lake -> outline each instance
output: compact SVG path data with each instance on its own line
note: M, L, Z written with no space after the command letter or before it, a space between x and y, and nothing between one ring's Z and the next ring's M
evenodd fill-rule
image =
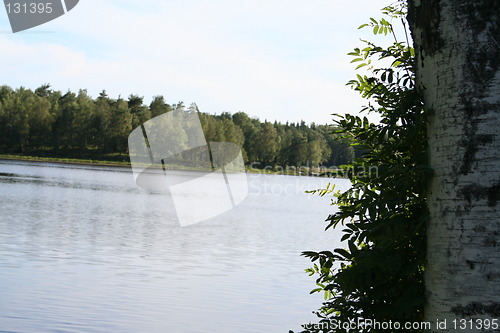
M303 270L311 265L309 260L300 256L301 251L332 249L340 244L338 234L324 231L326 216L334 211L329 198L304 194L305 190L325 187L332 179L313 177L247 174L249 194L236 208L203 222L184 227L180 226L169 193L144 189L135 185L131 171L127 168L0 160L0 332L151 332L194 333L212 332L223 333L276 333L300 330L300 325L316 318L311 312L321 306L322 294L308 295L315 286L315 277L309 277ZM338 189L347 189L349 181L337 179Z

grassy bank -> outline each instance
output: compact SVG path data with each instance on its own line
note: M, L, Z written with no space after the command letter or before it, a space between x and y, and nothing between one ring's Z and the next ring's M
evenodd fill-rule
M89 159L67 158L43 157L22 155L4 154L0 154L0 160L26 161L69 164L82 165L109 166L112 167L123 167L130 168L131 166L130 162L120 161L99 160ZM338 170L332 169L323 169L307 167L279 169L259 169L246 166L246 172L254 174L279 175L306 176L329 177ZM167 169L174 170L181 170L200 171L195 168L187 168L183 166L172 165L167 167Z
M96 165L107 166L126 167L130 167L130 163L128 162L111 161L86 159L66 158L44 157L18 155L4 154L0 154L0 160L5 160L28 161L42 162L55 163L74 164L83 165Z

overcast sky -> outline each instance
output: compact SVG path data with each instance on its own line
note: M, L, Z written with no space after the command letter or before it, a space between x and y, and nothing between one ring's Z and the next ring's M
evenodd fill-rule
M337 1L333 0L90 0L81 0L74 9L56 20L24 32L12 34L5 9L0 7L0 83L16 88L22 86L33 89L45 83L50 83L54 89L64 91L86 88L91 96L96 97L104 88L113 99L120 95L126 99L132 93L145 97L145 103L149 104L153 95L163 95L168 103L183 101L186 105L196 101L201 111L211 113L243 111L261 119L297 122L331 123L331 113L356 113L365 102L344 83L356 75L350 57L345 54L361 44L359 38L372 38L370 32L356 29L371 17L381 18L380 9L392 2L384 0Z

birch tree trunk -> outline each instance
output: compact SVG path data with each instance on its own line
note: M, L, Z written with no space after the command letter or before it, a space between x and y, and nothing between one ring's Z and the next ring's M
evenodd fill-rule
M432 332L495 332L500 330L495 324L486 330L487 320L481 328L479 318L500 321L500 217L497 209L500 192L500 127L499 116L500 98L499 3L493 0L409 0L409 18L417 59L417 85L423 93L426 107L430 114L428 129L430 161L434 174L429 185L429 203L430 219L427 227L428 251L425 277L428 303L424 317L433 324ZM436 327L437 319L442 327ZM447 329L443 329L445 319Z

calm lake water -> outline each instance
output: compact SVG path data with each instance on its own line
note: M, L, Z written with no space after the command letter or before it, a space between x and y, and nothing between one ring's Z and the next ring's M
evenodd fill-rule
M0 161L0 332L92 332L251 333L274 333L298 330L300 325L316 318L311 312L321 306L322 294L309 295L316 279L303 272L310 264L309 260L300 256L301 251L331 249L339 244L338 237L332 231L324 232L324 219L335 209L329 205L330 199L305 194L304 190L324 187L331 180L311 177L248 175L250 195L234 209L207 221L186 227L179 225L169 194L141 189L135 185L131 171L125 168L91 167L60 164ZM347 180L335 180L339 187L345 189L350 185Z

